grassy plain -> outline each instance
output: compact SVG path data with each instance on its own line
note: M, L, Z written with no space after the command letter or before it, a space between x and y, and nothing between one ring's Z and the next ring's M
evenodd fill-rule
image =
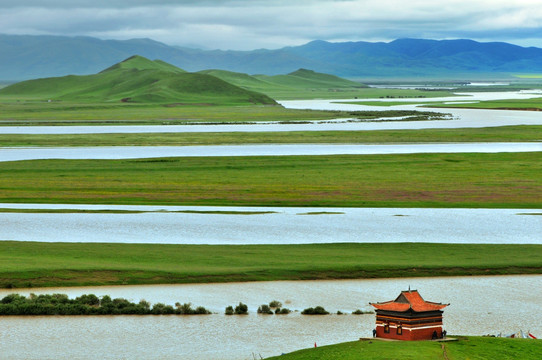
M72 286L89 285L184 283L327 279L377 278L430 276L524 274L542 274L542 245L439 244L417 243L362 243L283 245L182 245L148 244L78 243L55 243L0 241L0 287Z
M484 109L511 110L523 110L538 111L542 110L542 96L541 98L525 99L492 100L488 101L473 101L472 103L460 102L456 104L453 103L453 99L446 102L436 102L428 100L429 101L423 103L425 107L440 108L461 108ZM384 102L380 101L351 101L350 104L387 107L399 105L408 105L421 104L420 102L404 101L388 101Z
M419 207L541 208L542 170L542 152L527 153L500 153L368 155L306 156L271 156L133 159L117 160L48 160L0 162L0 202L62 203L118 204L222 205L259 206L332 206L363 207Z
M489 109L514 110L514 109L521 110L525 110L538 111L542 110L542 97L538 98L529 99L505 100L499 100L483 101L471 103L457 104L431 104L430 107L447 108L466 108Z
M319 143L356 144L413 143L468 142L521 142L542 141L542 126L505 126L501 127L448 129L398 130L348 131L316 131L294 132L263 132L193 133L159 133L93 134L28 134L0 134L0 145L9 147L18 146L166 146L213 145L266 144L287 144L300 143L315 144Z
M496 359L507 359L538 360L542 355L542 341L538 340L500 338L465 336L458 336L458 341L444 343L429 341L402 342L370 341L358 341L302 350L276 357L268 358L270 360L328 360L332 359L351 360L357 359L372 360L453 360Z

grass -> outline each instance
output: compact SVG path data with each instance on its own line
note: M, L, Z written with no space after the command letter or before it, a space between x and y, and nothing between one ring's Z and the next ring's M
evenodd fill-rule
M533 340L467 336L459 336L457 341L444 343L429 341L388 342L375 340L371 341L358 341L302 350L269 359L286 360L309 360L313 359L324 360L332 359L351 360L357 359L376 360L461 360L492 359L513 360L517 359L528 360L538 360L542 355L542 341Z
M320 111L285 109L281 106L251 105L235 106L179 105L115 103L54 102L50 103L37 101L23 101L19 102L0 98L0 115L1 125L14 125L18 126L29 125L165 125L188 124L198 122L223 122L234 123L238 122L312 120L332 119L342 117L352 117L338 111Z
M482 101L470 103L456 104L450 103L452 104L437 104L433 103L427 106L434 108L466 108L487 109L510 110L521 110L538 111L542 110L542 97L538 98L528 99L506 100L500 100Z
M0 241L0 287L72 286L91 285L187 283L288 280L377 278L426 276L529 274L542 274L542 245L433 244L425 243L362 243L283 245L187 245L88 243L55 243Z
M0 208L0 213L32 213L63 214L84 213L95 214L99 213L118 214L136 214L154 212L182 213L195 214L231 215L256 215L276 213L275 211L215 211L185 210L173 211L175 210L158 210L154 211L132 210L116 210L100 209L96 210L84 209L44 209L22 208ZM533 213L528 215L534 215Z
M462 208L541 208L542 170L542 152L526 153L497 153L369 155L303 156L202 157L111 160L43 160L8 162L0 162L0 202L39 203L210 205L231 206L312 206L341 207L419 207Z
M217 133L159 133L93 134L50 134L46 135L38 134L0 134L0 144L5 147L22 146L153 146L218 145L261 144L286 144L301 143L314 144L321 143L360 144L407 143L475 142L519 142L542 141L542 126L505 126L484 128L404 130L343 131L268 132L255 132L243 133L239 132Z

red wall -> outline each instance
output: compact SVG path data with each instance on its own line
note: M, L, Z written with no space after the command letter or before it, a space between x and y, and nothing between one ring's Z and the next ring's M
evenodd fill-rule
M431 340L434 331L437 331L437 336L440 338L442 335L442 327L439 326L434 328L426 328L415 330L415 327L411 332L405 327L403 327L402 335L398 335L396 327L392 325L389 333L385 333L383 326L376 326L377 333L376 334L377 337L393 339L402 340Z

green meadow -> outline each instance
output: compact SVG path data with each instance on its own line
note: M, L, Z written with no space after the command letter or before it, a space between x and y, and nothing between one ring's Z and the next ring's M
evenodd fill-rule
M215 145L266 144L291 144L295 143L318 144L377 144L438 143L479 142L521 142L542 141L542 126L529 126L525 125L482 128L444 129L404 130L354 131L257 132L179 133L142 133L108 134L0 134L0 143L4 146L104 146L170 146Z
M370 155L210 157L103 160L48 160L0 162L0 202L118 204L134 204L276 206L414 207L467 208L541 208L542 170L542 152L526 153L497 153Z
M356 359L373 360L463 360L507 359L538 360L542 354L542 341L538 340L485 337L463 336L452 336L459 341L444 342L424 341L393 341L395 342L372 340L350 342L301 350L280 356L269 358L275 360L326 360L331 359L352 360Z
M542 245L440 244L418 243L355 243L288 245L183 245L149 244L79 243L53 243L0 241L0 287L20 287L184 283L291 280L374 278L474 275L542 274Z

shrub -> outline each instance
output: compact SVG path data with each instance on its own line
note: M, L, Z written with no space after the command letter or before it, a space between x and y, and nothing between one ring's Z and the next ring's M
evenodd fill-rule
M355 315L371 314L374 312L370 311L365 311L358 309L351 313Z
M226 306L225 313L227 315L232 315L234 314L234 310L232 306L228 306L227 308Z
M235 308L235 314L238 315L244 315L248 314L248 307L247 305L240 302Z
M270 302L269 305L270 308L278 308L282 307L282 303L280 301L274 300Z
M258 308L257 313L262 314L273 314L273 312L270 307L270 306L263 304L265 305L262 305Z
M199 306L195 309L194 314L202 315L211 314L211 311L208 310L202 306Z
M320 306L316 306L315 308L309 308L305 309L300 313L303 315L326 315L330 313L324 309L324 308Z
M286 308L278 308L275 310L275 314L282 314L280 315L288 314L292 311Z

